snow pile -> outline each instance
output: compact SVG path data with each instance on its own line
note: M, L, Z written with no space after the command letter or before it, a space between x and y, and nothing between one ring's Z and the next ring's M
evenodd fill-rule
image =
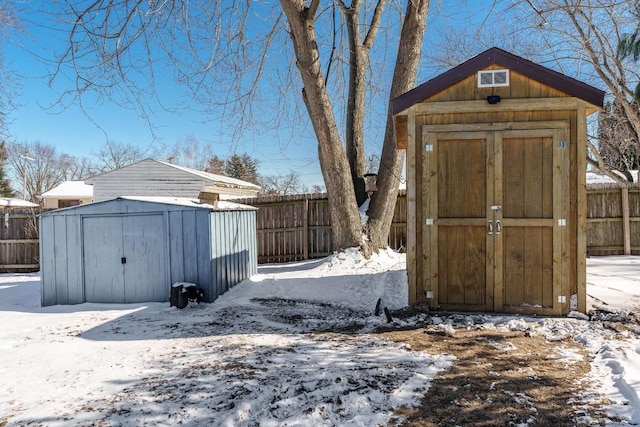
M382 250L367 260L358 249L348 249L344 252L337 253L323 260L265 266L260 268L260 274L233 288L215 303L217 307L252 304L252 298L278 298L314 302L320 302L367 313L374 312L378 299L382 299L382 307L387 307L391 310L405 307L408 303L408 291L405 255L397 253L390 249Z

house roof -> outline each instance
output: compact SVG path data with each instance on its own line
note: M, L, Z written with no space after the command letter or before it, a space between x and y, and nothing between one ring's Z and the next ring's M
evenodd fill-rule
M165 162L149 158L136 162L118 169L119 170L125 169L135 164L146 162L153 162L182 171L202 179L211 183L211 184L229 187L254 190L258 191L261 187L252 183L238 179L216 174L209 173L185 167L180 166ZM113 170L90 178L84 181L92 184L95 178L107 175L115 171Z
M176 165L156 160L157 162L186 172L215 182L237 187L249 188L253 189L260 190L261 187L255 184L242 180L222 175L214 174L189 168Z
M23 207L37 207L40 205L25 200L13 198L0 198L0 207L20 208Z
M498 48L493 47L471 59L399 96L391 101L392 114L397 114L478 72L492 65L500 65L546 85L578 98L598 107L603 106L605 92L587 84Z
M84 181L66 181L46 192L43 193L38 197L43 198L93 198L93 186L84 183Z

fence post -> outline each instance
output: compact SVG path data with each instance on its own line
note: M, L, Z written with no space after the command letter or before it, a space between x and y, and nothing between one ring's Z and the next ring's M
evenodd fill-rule
M309 220L308 216L309 212L309 200L306 196L304 200L303 211L303 259L305 260L309 259Z
M623 226L624 252L625 255L631 255L630 225L630 217L629 194L629 189L626 187L622 189L622 204Z

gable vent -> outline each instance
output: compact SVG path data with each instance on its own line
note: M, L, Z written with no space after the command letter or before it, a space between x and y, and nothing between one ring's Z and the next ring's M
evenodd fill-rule
M502 69L500 70L483 70L478 72L478 87L492 87L509 86L509 69Z

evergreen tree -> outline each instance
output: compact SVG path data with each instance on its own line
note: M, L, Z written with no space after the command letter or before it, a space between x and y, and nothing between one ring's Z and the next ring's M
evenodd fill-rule
M6 147L4 142L0 142L0 197L14 197L14 193L7 178L5 174L5 168L7 157Z
M220 175L225 174L225 161L217 156L218 155L214 155L209 161L205 171L206 172Z
M258 182L257 161L247 154L246 153L242 155L235 154L228 158L225 163L225 175L231 177L257 184Z

